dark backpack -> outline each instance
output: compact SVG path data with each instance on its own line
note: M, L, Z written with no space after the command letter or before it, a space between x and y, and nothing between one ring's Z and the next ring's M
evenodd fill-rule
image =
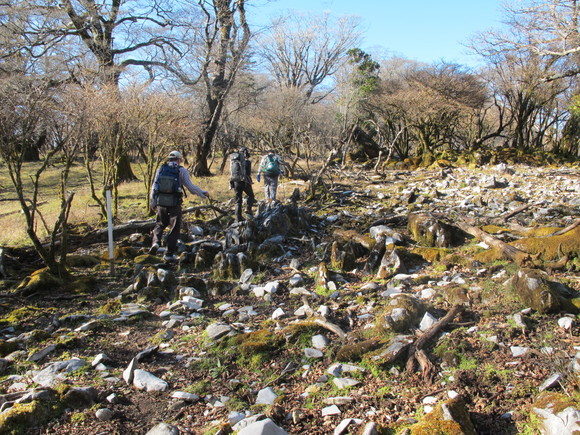
M264 172L265 172L269 175L278 175L280 174L279 165L279 160L277 156L270 154L269 154L265 163Z
M246 159L243 152L233 152L230 156L230 181L238 182L242 182L246 181Z
M168 207L180 205L181 200L181 195L182 191L180 181L179 172L180 166L163 164L160 169L154 184L154 191L156 195L158 206Z

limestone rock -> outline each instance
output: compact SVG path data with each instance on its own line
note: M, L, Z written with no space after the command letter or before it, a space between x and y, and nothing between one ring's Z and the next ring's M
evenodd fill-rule
M543 434L548 435L576 434L580 432L580 410L577 403L571 401L569 397L558 393L550 393L544 392L537 398L532 407L532 411L540 420Z

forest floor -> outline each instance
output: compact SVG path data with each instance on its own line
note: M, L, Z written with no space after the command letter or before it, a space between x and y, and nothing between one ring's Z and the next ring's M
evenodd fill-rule
M40 434L145 434L160 421L173 425L185 434L228 433L236 415L265 415L290 434L332 434L343 420L353 418L350 427L339 433L357 433L369 422L374 422L379 433L398 434L422 419L434 405L458 394L462 398L477 434L541 433L530 411L544 381L556 372L569 375L554 388L579 401L579 377L569 366L580 349L580 322L577 314L571 327L563 329L558 322L566 313L541 313L528 309L507 282L521 268L507 257L483 262L481 241L469 236L463 243L429 252L416 241L407 224L410 213L430 213L452 225L460 221L480 228L493 223L496 238L507 243L526 237L526 232L566 228L580 218L580 169L497 165L477 169L453 168L375 173L360 168L350 172L333 172L325 200L319 203L298 201L294 207L307 216L301 228L281 239L278 255L259 259L246 286L234 278L216 278L216 266L195 269L183 259L180 267L152 262L148 280L161 268L173 274L175 282L146 286L157 291L128 295L128 287L134 284L150 242L149 235L125 237L117 244L128 248L111 276L107 264L75 266L74 275L91 277L91 290L76 294L60 288L23 295L15 289L35 266L17 261L16 250L7 252L8 279L1 281L0 318L0 356L8 360L0 385L3 403L39 386L33 375L53 362L79 358L88 362L86 368L69 373L52 389L59 392L75 387L94 387L97 393L89 405L54 406L33 421L17 418L5 432ZM375 357L397 334L379 325L395 293L408 294L438 320L460 301L464 308L424 348L436 371L430 379L421 369L407 370L407 353L387 364ZM376 270L364 271L371 252L356 251L354 266L338 270L331 257L333 242L340 241L337 230L368 237L370 228L385 224L398 237L399 262L389 266L390 273L379 278ZM231 216L217 217L209 210L196 216L185 215L187 232L198 225L204 236L190 236L189 247L197 240L222 241L234 225ZM139 361L139 367L168 383L167 391L143 391L124 381L123 372L138 353L152 348L151 354ZM564 267L547 268L549 279L564 284L571 291L580 291L580 248L573 248ZM176 309L176 288L195 287L203 307L185 313ZM327 370L340 361L363 369L347 375L359 383L341 390ZM105 242L79 247L73 255L100 258L107 250ZM304 191L304 184L284 180L278 197L284 205L295 187ZM228 336L211 340L207 331L211 324L227 324L232 331ZM278 397L270 406L256 403L257 393L270 386ZM329 339L319 355L308 352L315 334ZM122 316L128 302L138 303L143 312L134 316ZM403 333L420 338L419 317ZM101 371L90 366L99 353L108 356ZM198 399L182 400L171 397L176 391L194 394ZM54 345L39 361L30 361L30 355ZM269 283L278 283L276 292L257 293ZM96 412L105 407L113 412L106 418L96 417ZM324 285L320 284L321 263L328 271ZM313 322L324 311L327 324ZM224 211L232 208L231 203L215 204ZM515 320L516 313L523 313L524 325ZM86 321L94 321L90 328L80 328ZM299 274L300 286L291 283ZM345 333L341 337L328 324ZM521 357L513 349L526 349ZM326 409L336 402L338 411ZM272 315L280 308L284 315ZM347 348L351 359L343 358Z

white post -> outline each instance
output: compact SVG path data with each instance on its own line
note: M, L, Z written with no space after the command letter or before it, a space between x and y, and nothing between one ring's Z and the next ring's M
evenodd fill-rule
M107 209L108 231L108 247L109 251L110 271L111 275L114 275L114 253L113 230L112 218L111 205L111 190L107 188L106 193Z

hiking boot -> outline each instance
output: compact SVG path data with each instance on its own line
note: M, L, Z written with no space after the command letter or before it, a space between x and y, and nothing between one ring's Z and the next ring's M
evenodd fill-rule
M151 255L155 255L157 252L159 248L159 245L156 243L154 243L151 247L148 252Z
M178 261L178 257L174 254L165 254L163 258L164 261L169 262L173 262Z

